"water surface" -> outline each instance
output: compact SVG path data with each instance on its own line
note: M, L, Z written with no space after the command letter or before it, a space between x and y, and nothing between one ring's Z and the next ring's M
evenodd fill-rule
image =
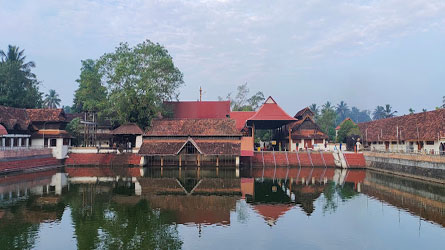
M235 169L213 168L179 168L150 169L141 172L139 168L125 168L69 167L62 169L0 176L0 249L296 249L444 249L445 235L445 186L371 171L359 170L348 171L330 168L312 168L244 169L238 178Z

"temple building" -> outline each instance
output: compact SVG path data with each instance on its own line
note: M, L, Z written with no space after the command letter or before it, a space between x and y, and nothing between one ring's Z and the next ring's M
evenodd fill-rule
M53 155L59 159L63 158L67 151L67 148L71 143L72 136L65 130L68 122L63 109L25 109L0 106L0 132L1 142L0 146L2 149L29 148L29 147L38 148L48 147L53 149Z
M143 135L143 142L139 152L140 155L144 156L145 164L149 165L160 166L172 165L177 166L183 166L187 165L200 166L206 165L217 166L228 165L232 166L239 165L239 158L241 150L241 134L236 128L235 121L228 118L188 119L170 119L169 118L152 120L151 128Z
M291 146L290 151L298 151L304 149L323 149L325 144L328 139L328 135L326 135L316 123L314 120L314 113L307 107L298 112L294 117L297 121L292 123L287 126L286 130L290 129L291 142ZM288 141L289 136L285 136L285 141Z
M445 154L445 109L439 109L437 110L419 113L384 119L362 123L358 123L359 128L362 135L364 146L377 151L410 152L415 152L431 154Z

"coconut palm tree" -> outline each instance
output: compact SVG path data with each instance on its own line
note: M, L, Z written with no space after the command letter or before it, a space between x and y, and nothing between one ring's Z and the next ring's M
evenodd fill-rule
M24 56L24 50L20 50L17 46L8 45L8 49L6 52L0 49L0 53L1 63L7 63L14 64L24 73L25 73L26 77L35 77L35 75L31 72L31 68L35 68L35 64L33 61L25 62L26 58L26 56Z
M339 119L338 123L342 121L346 118L347 118L348 114L350 111L350 110L347 104L343 101L341 101L336 107L336 111L338 119Z
M51 89L50 89L48 94L45 95L44 105L48 108L53 109L57 108L60 104L61 100L55 90Z
M322 108L328 110L326 109L331 109L332 107L332 106L331 102L327 101L326 103L322 105Z
M415 112L416 111L412 108L410 108L409 111L410 114L414 114Z
M373 112L373 119L376 120L382 119L385 118L385 108L382 106L377 106Z
M385 118L389 118L394 117L397 112L398 111L392 111L392 109L391 105L387 104L385 106Z
M309 108L314 114L316 117L319 113L319 106L318 108L317 104L313 103L315 104L311 104L309 107Z

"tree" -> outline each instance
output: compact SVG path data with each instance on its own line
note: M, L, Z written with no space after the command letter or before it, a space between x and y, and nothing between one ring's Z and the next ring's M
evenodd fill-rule
M370 113L372 113L368 110L361 110L356 107L352 107L351 110L348 115L354 122L358 123L362 122L366 122L371 121Z
M75 118L69 122L66 127L66 131L71 135L74 137L73 140L72 144L76 146L82 144L81 142L82 138L81 133L83 127L80 122L81 121L80 118Z
M343 101L342 101L336 106L337 120L337 124L338 124L348 117L348 115L350 112L350 110L347 104Z
M315 104L311 104L309 107L310 109L314 114L314 115L316 118L316 120L318 116L320 111L318 106L316 105L318 104L313 103Z
M44 105L46 108L55 109L59 106L60 106L61 98L60 100L59 96L54 89L50 89L48 94L45 95Z
M355 123L350 120L346 120L346 121L342 123L338 132L337 139L338 142L346 142L346 138L347 136L356 135L360 135L360 131L358 127Z
M385 106L385 118L389 118L394 117L397 112L398 111L392 111L392 109L391 105L387 104Z
M443 105L442 103L442 108L445 108L445 96L443 96L443 101L442 99Z
M414 114L415 112L416 111L412 108L410 108L409 111L410 114Z
M385 112L385 108L382 106L377 106L373 113L373 119L376 120L382 119L385 118L386 114Z
M331 140L335 138L335 126L337 117L336 113L330 104L330 102L327 102L327 103L323 105L323 108L319 117L317 120L318 125L319 125L323 132L327 134Z
M101 74L99 74L99 69L97 64L93 59L82 60L82 64L80 76L76 81L79 85L78 89L76 90L74 99L74 103L73 107L76 112L97 112L103 110L107 104L107 92L106 87L102 85L101 78Z
M174 65L173 60L166 49L159 44L147 40L131 48L127 43L122 43L116 48L115 52L104 54L97 62L98 71L101 76L101 80L106 84L108 96L107 104L104 108L105 115L120 123L134 122L143 128L149 125L152 118L164 112L162 102L177 99L179 94L177 90L183 83L183 75L179 69Z
M0 105L22 108L39 108L42 104L42 93L40 92L38 87L39 83L36 78L35 74L31 72L31 69L35 67L35 63L31 61L26 62L26 57L24 54L24 50L21 50L16 46L9 45L7 51L0 50Z
M422 111L423 112L427 112L427 109L423 108Z
M253 111L257 109L264 101L265 100L264 95L261 91L259 91L255 94L249 98L248 96L250 91L247 85L247 83L244 83L237 87L237 92L234 99L233 97L232 99L232 93L229 93L226 97L227 100L230 100L231 104L231 109L234 111ZM225 98L219 97L218 98L219 100L223 100Z

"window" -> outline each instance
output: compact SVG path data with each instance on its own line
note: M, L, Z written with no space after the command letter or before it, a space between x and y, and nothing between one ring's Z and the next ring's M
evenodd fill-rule
M64 138L63 141L63 145L69 145L70 143L69 144L70 140L69 138Z
M434 141L426 141L426 145L434 145Z
M391 144L397 144L397 142L396 141L392 141Z
M56 139L51 139L50 142L50 146L52 147L56 147L57 141Z

